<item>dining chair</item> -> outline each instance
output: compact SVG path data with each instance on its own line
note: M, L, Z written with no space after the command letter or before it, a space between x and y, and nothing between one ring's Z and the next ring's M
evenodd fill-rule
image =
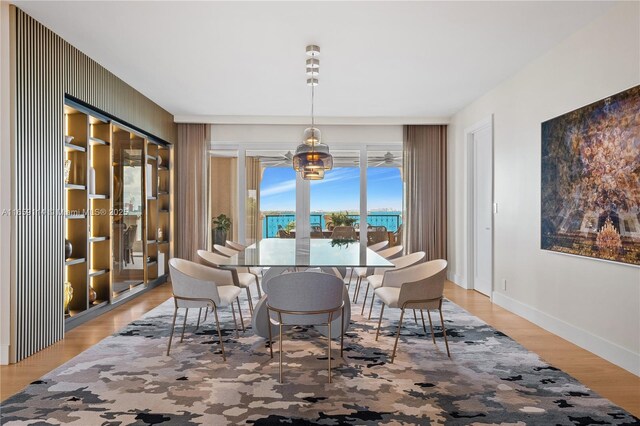
M234 250L238 252L244 251L248 246L233 241L227 240L226 239L225 246ZM259 276L257 275L263 276L264 272L264 268L262 267L249 267L248 272L252 273L257 276Z
M371 226L367 231L367 236L368 244L373 244L378 243L384 241L388 241L388 237L387 228L384 226Z
M328 330L328 382L332 381L331 370L332 366L331 357L331 323L340 316L342 323L341 330L344 330L344 302L343 298L344 282L332 274L321 272L295 272L276 276L269 281L267 294L266 305L268 314L269 344L271 357L273 358L273 337L271 331L271 324L279 327L279 382L283 384L283 351L282 347L283 341L282 327L288 325L308 326L313 325L326 325ZM344 332L340 333L340 356L343 357L343 346Z
M427 310L433 343L436 344L430 310L435 309L439 310L440 319L448 357L451 358L442 311L442 304L447 264L447 260L439 259L402 269L387 271L384 276L384 280L381 286L375 289L374 292L382 302L382 306L375 339L377 342L380 332L380 328L385 306L401 310L391 361L393 364L404 315L406 309L420 310L423 328L425 335L427 334L423 311L423 308Z
M258 295L259 299L262 295L259 283L259 278L262 274L262 267L233 267L240 273L249 273L254 275L257 286ZM214 250L219 251L217 252L226 257L231 257L237 255L240 251L225 246L214 244Z
M324 238L324 233L323 235L322 227L318 225L312 225L311 227L310 234L310 238L316 239L320 239Z
M368 246L367 248L373 250L371 251L377 252L383 249L390 243L387 239L386 241L382 241ZM352 279L354 272L365 273L366 275L366 273L369 268L361 268L355 267L357 268L351 268L351 270L347 286L349 288L352 281ZM358 276L358 274L355 275Z
M183 342L189 308L203 309L212 308L215 316L222 356L226 362L226 357L218 314L218 308L223 308L231 306L236 332L238 338L238 326L233 301L237 302L239 315L243 330L245 331L243 318L238 297L242 289L234 285L231 271L212 268L186 260L172 257L169 262L172 291L175 305L171 330L167 350L167 357L170 353L178 309L183 307L185 311L180 342ZM198 327L200 320L200 314L198 320Z
M331 239L346 240L357 240L357 235L355 229L351 226L336 226L333 230L331 235Z
M226 240L225 243L226 246L233 249L237 251L242 251L246 249L248 247L244 245L234 241L228 240Z
M203 250L198 250L197 254L206 264L222 270L227 270L231 272L234 284L239 287L246 289L246 290L250 312L253 313L253 303L250 289L250 285L255 282L257 284L259 295L261 295L259 284L255 275L247 272L238 272L235 267L229 266L225 266L230 259L219 254Z
M364 315L364 309L366 304L369 287L371 286L373 290L381 286L384 279L384 275L387 272L412 266L423 261L426 256L425 252L420 251L420 252L413 253L390 260L390 262L394 265L393 269L385 268L377 268L374 270L374 274L367 277L367 287L366 289L362 307L361 315ZM372 296L368 319L371 319L371 315L375 297L375 292ZM417 318L414 311L414 318L417 323Z
M373 274L373 269L369 268L356 268L357 275L357 279L353 299L353 303L357 303L357 300L359 296L362 281L368 276ZM378 251L377 254L386 259L390 260L400 256L403 250L403 246L394 246Z

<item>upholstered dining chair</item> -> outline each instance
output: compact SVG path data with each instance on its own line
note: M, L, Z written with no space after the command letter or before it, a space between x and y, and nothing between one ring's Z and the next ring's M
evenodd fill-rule
M442 311L443 294L447 264L446 260L439 259L398 270L390 270L385 273L382 285L373 291L382 302L382 306L375 340L378 340L383 315L385 306L401 310L391 361L393 363L404 316L405 309L420 310L423 328L426 336L427 332L423 313L423 309L427 310L433 343L436 344L430 310L435 309L439 311L442 330L448 357L451 358Z
M238 252L244 251L248 246L233 241L227 240L226 239L225 246L234 250ZM262 276L264 272L264 268L262 267L249 267L248 272L253 273L257 277L258 275ZM245 272L247 271L239 271L241 272Z
M225 243L226 246L237 251L242 251L246 249L248 247L247 246L234 241L228 240L226 240Z
M283 351L282 347L283 341L282 327L289 325L327 325L328 333L328 382L332 381L331 370L332 366L331 355L331 323L340 316L342 321L341 330L344 330L344 302L343 298L344 282L336 276L328 273L318 272L296 272L279 275L271 278L265 291L267 295L268 328L269 330L270 354L273 359L273 337L271 333L271 324L279 327L279 381L283 384ZM340 334L340 356L343 357L343 343L344 333Z
M355 268L357 279L353 299L353 303L357 303L360 291L362 281L368 276L373 274L373 268ZM404 249L403 246L395 246L377 251L377 254L386 259L389 260L399 257Z
M257 288L258 295L259 299L262 296L259 282L259 278L262 274L262 268L258 267L234 267L238 273L249 273L254 275ZM214 244L214 250L219 251L217 252L226 257L230 257L234 256L239 253L239 251L222 245Z
M233 301L237 302L242 327L244 332L244 323L238 297L242 289L234 285L231 271L212 268L186 260L177 258L173 258L168 261L175 307L171 330L167 350L167 357L170 353L178 309L184 307L185 313L180 342L183 342L189 308L203 309L212 308L215 316L222 356L226 362L226 356L217 309L231 306L237 337L238 337L238 326ZM200 315L197 320L200 321Z
M331 239L346 240L357 240L357 235L355 229L351 226L336 226L333 230L331 235Z
M365 293L361 314L364 314L364 309L366 304L368 292L370 286L374 289L380 287L384 279L384 274L390 271L405 268L414 265L423 261L427 253L421 251L419 252L413 253L390 260L390 262L395 266L391 269L387 268L377 268L374 270L374 274L367 277L367 287ZM373 292L372 296L368 319L371 319L371 315L375 296ZM414 317L417 323L417 318L415 318L415 312Z
M238 272L235 267L229 267L225 266L227 263L229 258L215 253L204 250L198 250L197 254L206 264L215 268L226 270L232 273L234 284L239 287L246 289L246 290L250 312L253 313L253 303L251 294L250 285L255 282L259 288L260 285L255 275L247 272Z
M383 249L387 246L389 242L388 241L383 241L368 246L367 248L373 250L371 251L377 252ZM347 285L348 289L349 288L352 281L352 279L354 272L358 271L360 272L364 271L365 275L368 268L351 268L349 279Z

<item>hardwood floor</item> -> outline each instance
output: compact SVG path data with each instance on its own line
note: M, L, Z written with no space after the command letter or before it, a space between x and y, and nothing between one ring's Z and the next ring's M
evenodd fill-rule
M595 391L640 418L640 378L548 332L526 320L491 303L487 297L474 291L465 290L451 283L447 283L445 291L446 297L497 329L505 333L531 351L536 353L549 363L571 375ZM16 364L0 367L0 401L24 389L27 385L123 327L171 297L170 284L164 284L109 312L67 333L65 339L38 353Z

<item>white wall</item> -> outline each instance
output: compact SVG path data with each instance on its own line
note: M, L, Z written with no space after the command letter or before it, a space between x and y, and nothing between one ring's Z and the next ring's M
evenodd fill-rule
M467 241L467 203L465 129L492 114L494 119L494 191L499 210L494 219L494 302L591 351L640 376L640 268L540 250L540 198L541 122L640 84L640 2L628 2L617 5L516 74L460 111L452 118L449 130L449 162L450 278L462 286L466 285L468 272L465 264ZM508 281L505 292L499 284L504 277Z

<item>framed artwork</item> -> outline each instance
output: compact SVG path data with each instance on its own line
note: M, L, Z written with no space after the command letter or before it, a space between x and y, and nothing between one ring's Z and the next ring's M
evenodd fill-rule
M640 266L640 85L542 123L541 190L541 249L601 259Z

